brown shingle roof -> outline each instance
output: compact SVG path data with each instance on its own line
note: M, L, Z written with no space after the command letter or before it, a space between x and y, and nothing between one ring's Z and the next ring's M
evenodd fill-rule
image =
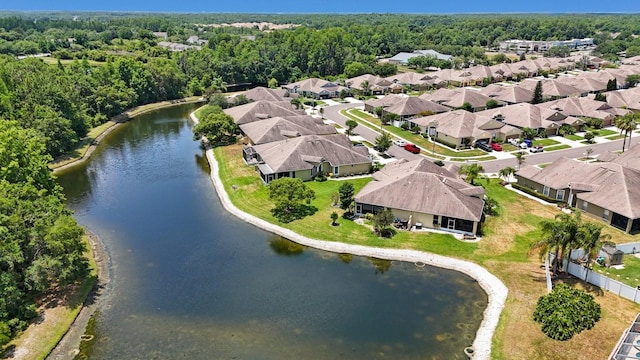
M253 101L265 100L266 101L285 101L275 90L263 87L257 87L243 93L247 98Z
M239 126L243 132L250 138L253 144L259 144L283 140L294 137L306 135L322 135L335 134L336 130L334 126L324 124L322 120L304 115L299 116L284 117L276 117L244 124Z
M355 202L370 204L383 207L451 217L474 221L481 221L484 202L482 198L484 191L481 187L474 187L464 182L454 174L426 159L419 159L410 162L400 161L388 164L380 172L376 173L375 180L366 185L355 197Z
M313 162L323 159L331 164L331 166L339 166L353 164L362 164L371 163L366 147L354 147L352 143L347 136L340 134L323 136L313 135L303 136L291 139L257 145L253 147L260 157L271 169L275 173L310 169L314 166Z
M224 111L227 115L231 116L238 125L260 120L271 117L295 116L303 114L303 112L284 107L269 101L264 101L262 100L226 109Z

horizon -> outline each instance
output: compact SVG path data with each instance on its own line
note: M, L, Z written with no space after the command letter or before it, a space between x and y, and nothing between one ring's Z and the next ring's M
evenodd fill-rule
M510 0L496 0L479 3L395 3L384 0L355 0L351 1L335 0L307 0L303 2L287 3L273 3L257 0L248 0L232 3L215 3L205 0L195 0L180 2L165 0L158 0L152 3L140 0L114 0L107 2L89 2L77 0L60 0L53 3L49 0L27 0L19 2L15 2L0 11L5 12L105 12L203 14L212 13L235 14L290 15L321 14L395 14L418 15L530 14L640 14L640 2L636 3L632 2L612 3L604 5L598 0L585 0L577 4L573 1L559 0L547 4L514 2Z

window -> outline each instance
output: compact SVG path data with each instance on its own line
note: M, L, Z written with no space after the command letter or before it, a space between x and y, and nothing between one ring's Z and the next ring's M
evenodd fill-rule
M544 186L543 189L543 195L545 196L549 196L550 192L550 188L548 186Z
M556 200L564 200L565 192L565 190L558 190L556 194Z
M437 227L439 223L439 217L438 215L434 215L433 218L433 223L434 227Z
M585 200L584 202L583 200L581 209L584 211L586 211L588 206L588 204Z
M337 166L336 165L333 169L334 176L335 175L339 175L339 167Z
M603 214L602 219L604 220L608 220L609 218L610 213L609 210L605 209L603 212Z

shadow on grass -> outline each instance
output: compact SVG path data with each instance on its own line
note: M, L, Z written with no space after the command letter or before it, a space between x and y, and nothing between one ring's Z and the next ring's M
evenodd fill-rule
M271 210L272 215L282 223L289 223L295 220L301 219L307 216L310 216L316 213L319 210L315 206L303 204L299 204L294 207L276 207Z

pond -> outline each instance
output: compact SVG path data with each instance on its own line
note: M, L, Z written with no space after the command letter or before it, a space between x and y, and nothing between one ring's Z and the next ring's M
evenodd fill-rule
M194 140L188 114L194 107L186 105L162 110L141 116L118 128L104 140L88 162L58 174L58 180L65 190L68 206L73 210L78 221L100 237L110 257L111 282L101 298L91 331L93 339L78 357L96 359L222 359L337 359L367 359L382 358L405 359L467 359L462 350L472 343L487 304L487 296L473 279L461 273L433 267L325 252L301 246L238 220L222 208L208 176L209 168L203 151Z

